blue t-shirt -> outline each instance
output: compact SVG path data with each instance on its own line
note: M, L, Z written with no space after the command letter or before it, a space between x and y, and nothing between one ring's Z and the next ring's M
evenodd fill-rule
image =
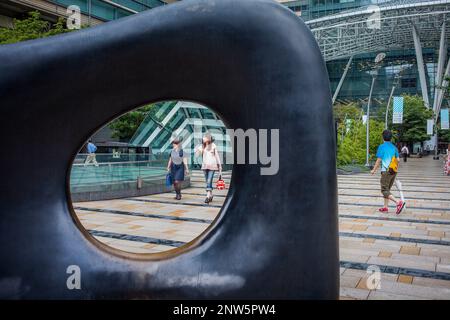
M382 165L381 166L381 170L382 172L387 171L391 162L391 161L394 156L398 158L399 156L398 149L390 142L385 141L385 142L378 147L377 154L376 153L377 158L381 158Z
M97 149L97 147L92 143L88 143L87 148L88 153L94 153Z

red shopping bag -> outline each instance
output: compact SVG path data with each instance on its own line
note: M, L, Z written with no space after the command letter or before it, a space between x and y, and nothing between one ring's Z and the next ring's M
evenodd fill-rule
M222 180L222 176L220 174L218 181L216 183L216 188L219 190L224 190L226 186L224 180Z

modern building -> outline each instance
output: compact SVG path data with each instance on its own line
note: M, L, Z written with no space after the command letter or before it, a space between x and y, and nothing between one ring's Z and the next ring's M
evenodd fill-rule
M327 64L334 101L341 102L357 101L363 108L367 107L369 94L373 88L371 103L371 118L380 116L380 107L385 108L392 100L392 96L404 94L417 94L422 97L425 105L434 111L436 125L441 107L448 107L448 102L445 98L443 87L449 86L445 79L450 73L450 64L448 43L450 36L449 25L446 20L450 11L450 1L442 0L313 0L288 1L278 0L283 4L295 12L303 19L310 28L317 40ZM422 146L433 150L436 145L436 135ZM375 57L380 53L385 54L385 58L379 63L375 63Z
M231 152L230 138L226 133L226 127L216 114L206 107L192 102L176 101L162 102L157 104L153 111L148 114L130 141L130 146L138 146L148 148L155 158L161 157L167 160L168 154L172 149L171 141L173 137L178 137L182 139L182 147L191 165L197 163L194 150L196 146L202 143L202 137L205 132L212 133L220 155L224 157Z
M74 5L79 7L82 14L82 25L92 25L117 19L173 2L175 0L168 0L164 1L160 0L2 0L0 3L0 26L11 26L13 17L22 17L27 11L36 10L40 11L43 17L50 21L56 21L58 17L68 17L70 13L67 8Z
M316 36L327 63L332 91L336 91L351 56L347 73L337 96L337 101L360 101L363 105L367 103L372 77L375 56L382 51L387 56L380 65L374 87L373 97L375 105L387 102L394 86L393 95L405 93L422 95L427 105L432 106L437 95L436 90L442 83L448 49L446 43L449 37L449 26L444 23L450 8L450 1L400 0L301 0L295 1L277 0L298 14L307 24ZM419 64L423 64L423 74ZM441 35L444 40L441 47Z
M445 21L450 12L450 0L298 0L292 1L276 0L297 14L310 27L318 42L327 64L334 101L339 102L355 101L363 107L367 105L370 88L373 80L372 116L377 116L380 107L384 107L393 95L400 95L404 93L421 95L426 105L438 112L441 106L448 104L441 89L445 82L444 72L449 71L448 64L449 49L447 45L450 34L450 24ZM82 23L90 25L116 19L176 1L148 0L3 0L0 4L0 25L11 25L11 18L31 9L39 10L47 17L67 16L67 5L78 5L83 15ZM374 60L378 53L387 54L382 62L375 65Z

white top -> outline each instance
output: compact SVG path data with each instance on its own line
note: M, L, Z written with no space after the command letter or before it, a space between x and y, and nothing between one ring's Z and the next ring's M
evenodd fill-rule
M217 149L216 145L214 143L210 143L206 148L203 148L203 145L200 145L195 148L195 152L197 156L202 155L202 165L201 169L204 170L217 170L221 167L221 163L219 155Z
M409 149L405 146L401 149L401 153L404 153L409 154Z

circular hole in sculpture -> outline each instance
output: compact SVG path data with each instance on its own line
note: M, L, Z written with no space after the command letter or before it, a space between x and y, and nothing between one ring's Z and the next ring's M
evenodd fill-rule
M231 166L226 163L231 154L230 140L223 122L213 111L200 104L184 101L166 101L143 106L127 113L107 124L88 139L74 159L70 173L70 192L74 215L81 229L103 247L122 253L145 255L146 254L159 254L183 248L209 229L216 218L226 198L231 178Z

